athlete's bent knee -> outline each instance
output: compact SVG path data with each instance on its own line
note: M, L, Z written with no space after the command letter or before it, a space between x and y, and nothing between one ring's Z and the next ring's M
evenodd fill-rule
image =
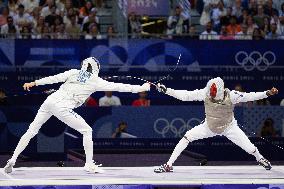
M81 132L83 134L83 138L93 139L92 138L92 129L93 128L89 127L85 129Z
M188 138L185 134L183 138L184 139L189 143L190 142L191 142L189 138L189 136Z
M190 129L189 131L186 132L183 138L187 140L188 142L192 142L193 140L192 134Z

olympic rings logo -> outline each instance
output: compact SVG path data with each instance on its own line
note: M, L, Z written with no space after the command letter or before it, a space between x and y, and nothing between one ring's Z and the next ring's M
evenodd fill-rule
M185 133L187 131L197 125L201 123L201 120L197 118L192 118L190 119L186 122L184 119L180 118L176 118L171 121L165 118L158 118L154 123L154 131L158 134L159 134L164 138L169 137L171 134L175 136L173 137L182 137Z
M263 55L259 52L258 51L254 51L249 54L248 53L244 51L239 51L235 56L235 61L240 65L247 71L251 71L255 69L255 68L259 70L259 71L263 71L267 70L269 66L273 65L276 61L276 54L271 51L266 51Z

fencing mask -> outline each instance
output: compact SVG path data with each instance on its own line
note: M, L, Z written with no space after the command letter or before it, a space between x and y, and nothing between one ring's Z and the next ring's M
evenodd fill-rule
M215 100L223 100L224 96L224 81L219 77L215 78L214 78L210 80L209 80L206 86L207 93L206 91L206 93L207 97L211 98Z
M99 76L98 75L100 69L100 65L99 61L95 58L94 57L91 57L84 59L82 62L81 70L87 72L88 72L95 75L95 76Z

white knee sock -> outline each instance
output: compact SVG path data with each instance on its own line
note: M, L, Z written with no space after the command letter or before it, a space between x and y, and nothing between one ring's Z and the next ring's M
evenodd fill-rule
M35 135L35 133L34 133L29 130L28 130L21 138L15 150L11 159L12 162L16 162L17 159L19 155L27 146L29 142Z
M88 133L86 134L84 134L83 137L83 144L85 152L86 158L86 163L92 163L93 161L93 147L92 134Z
M178 157L187 146L188 146L189 142L187 139L183 138L182 138L176 146L168 162L167 161L167 165L173 166L172 165Z
M258 161L262 158L264 157L260 154L260 153L256 147L255 150L253 153L250 153L255 156L256 160Z

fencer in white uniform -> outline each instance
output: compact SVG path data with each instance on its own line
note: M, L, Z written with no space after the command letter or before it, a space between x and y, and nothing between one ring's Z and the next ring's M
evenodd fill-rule
M176 146L170 158L167 163L154 170L156 173L169 172L173 171L172 165L184 149L188 146L189 142L205 138L216 136L224 136L240 147L248 153L254 156L259 164L263 166L265 169L270 170L271 166L270 162L263 157L255 146L250 141L243 131L238 126L237 120L234 117L234 105L241 102L245 102L259 100L278 93L278 89L274 88L270 90L262 92L253 92L247 93L230 90L224 87L224 81L219 77L217 77L208 81L207 86L203 89L191 91L170 89L165 87L164 85L158 84L157 90L183 101L204 101L206 117L204 122L186 132L186 133Z
M63 83L58 90L49 96L48 97L41 106L34 120L30 125L26 133L21 138L16 148L12 157L8 162L4 169L7 174L11 172L19 155L26 147L31 139L36 135L43 124L53 115L63 122L83 135L83 144L86 156L85 170L91 172L97 172L101 170L93 161L93 152L92 129L81 116L74 112L73 109L82 105L91 94L97 91L110 91L129 92L136 93L150 90L150 86L147 82L141 86L110 82L104 80L98 76L100 65L97 59L90 57L82 61L82 66L80 70L74 69L52 76L43 78L30 83L25 83L23 87L26 90L34 86L58 83L62 82Z

